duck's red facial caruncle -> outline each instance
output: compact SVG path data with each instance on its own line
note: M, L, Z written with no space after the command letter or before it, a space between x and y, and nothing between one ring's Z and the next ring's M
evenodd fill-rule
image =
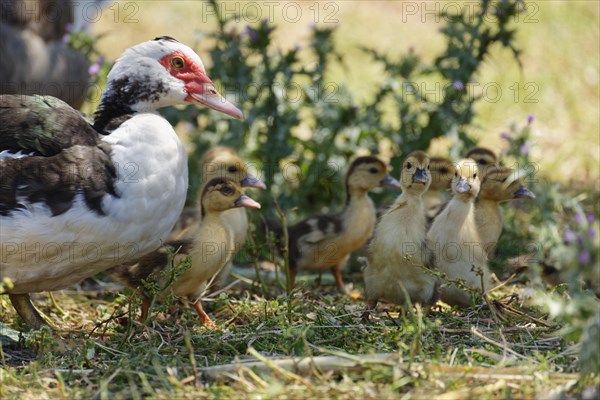
M161 58L160 63L172 76L184 82L184 89L187 95L184 101L201 104L207 107L226 114L238 119L243 119L243 114L239 109L223 97L216 89L214 84L201 66L185 54L179 51L176 51Z

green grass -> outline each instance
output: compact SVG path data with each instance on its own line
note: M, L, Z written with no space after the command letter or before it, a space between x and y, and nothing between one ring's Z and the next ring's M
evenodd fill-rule
M558 326L538 309L528 306L521 293L523 286L509 286L495 294L496 301L510 306L501 313L486 306L459 311L440 306L428 311L401 313L399 308L383 304L366 324L360 318L364 305L360 299L337 294L331 286L319 287L309 280L288 297L272 282L267 293L240 285L207 304L218 326L212 331L198 325L194 312L190 308L170 306L172 312L154 313L152 322L146 326L129 320L129 302L135 294L114 294L114 289L109 290L57 293L57 300L66 313L62 318L44 294L36 296L36 305L58 325L58 332L42 331L24 341L24 349L4 346L2 355L4 366L0 371L0 393L3 399L23 398L199 398L386 398L406 394L413 398L432 397L445 394L446 398L463 398L470 395L477 398L545 398L553 391L578 395L585 387L600 384L598 377L579 382L576 346L561 337ZM313 358L315 362L301 372L279 368L280 361L267 361L260 370L235 365L236 361L256 360L268 360ZM6 298L2 297L0 321L15 328L21 327ZM203 368L229 364L226 373L211 374ZM365 355L387 354L386 358L369 361ZM349 361L353 366L337 367L340 359ZM324 357L333 355L339 358L333 365ZM360 281L357 274L350 280ZM32 348L38 351L34 359Z

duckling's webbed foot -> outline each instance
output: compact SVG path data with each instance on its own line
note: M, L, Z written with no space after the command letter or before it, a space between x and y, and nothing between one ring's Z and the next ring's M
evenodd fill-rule
M198 300L197 302L193 303L193 306L197 313L203 325L207 327L208 328L212 329L216 328L216 325L210 318L203 309L201 302Z
M25 323L33 329L38 330L42 328L42 326L48 326L48 324L41 316L38 311L31 302L30 297L28 293L22 294L15 294L9 293L8 295L11 302L13 306L19 315L24 321Z

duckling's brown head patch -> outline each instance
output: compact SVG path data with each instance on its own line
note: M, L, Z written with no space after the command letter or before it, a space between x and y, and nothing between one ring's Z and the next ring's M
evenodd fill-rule
M216 177L225 177L231 179L245 187L253 187L262 189L266 189L265 184L253 174L249 172L248 166L231 147L217 146L208 150L203 156L200 163L201 173L201 178L204 183Z
M347 199L349 202L351 191L367 191L379 186L385 186L389 184L398 184L395 180L388 175L388 169L386 164L378 158L373 156L363 156L354 160L350 166L346 175L346 183Z
M496 154L491 150L487 148L483 147L473 147L466 153L465 158L470 158L474 160L477 164L481 173L482 177L486 174L489 167L496 166L498 165L498 160Z
M228 209L236 207L235 202L240 196L242 193L242 189L234 180L223 177L217 177L212 179L203 186L200 200L202 217L204 217L208 211L224 211Z
M450 160L446 158L440 157L432 157L430 160L430 164L431 184L429 190L434 191L449 189L453 177L455 172L455 164Z

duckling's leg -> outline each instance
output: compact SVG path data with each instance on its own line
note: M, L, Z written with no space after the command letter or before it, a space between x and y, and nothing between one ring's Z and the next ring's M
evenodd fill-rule
M338 266L331 267L331 271L335 280L335 285L337 289L337 290L341 291L346 292L343 281L342 277L342 273Z
M149 309L151 305L151 301L148 297L144 297L142 301L141 310L141 314L139 320L140 323L144 323L146 320L148 316Z
M202 305L200 300L199 300L192 304L203 324L204 325L209 328L215 328L216 326L215 324L205 312L203 309Z
M25 322L28 325L35 330L39 330L43 326L48 326L47 322L42 318L37 310L31 302L30 297L28 293L22 294L17 294L9 293L8 295L11 302L16 311Z

